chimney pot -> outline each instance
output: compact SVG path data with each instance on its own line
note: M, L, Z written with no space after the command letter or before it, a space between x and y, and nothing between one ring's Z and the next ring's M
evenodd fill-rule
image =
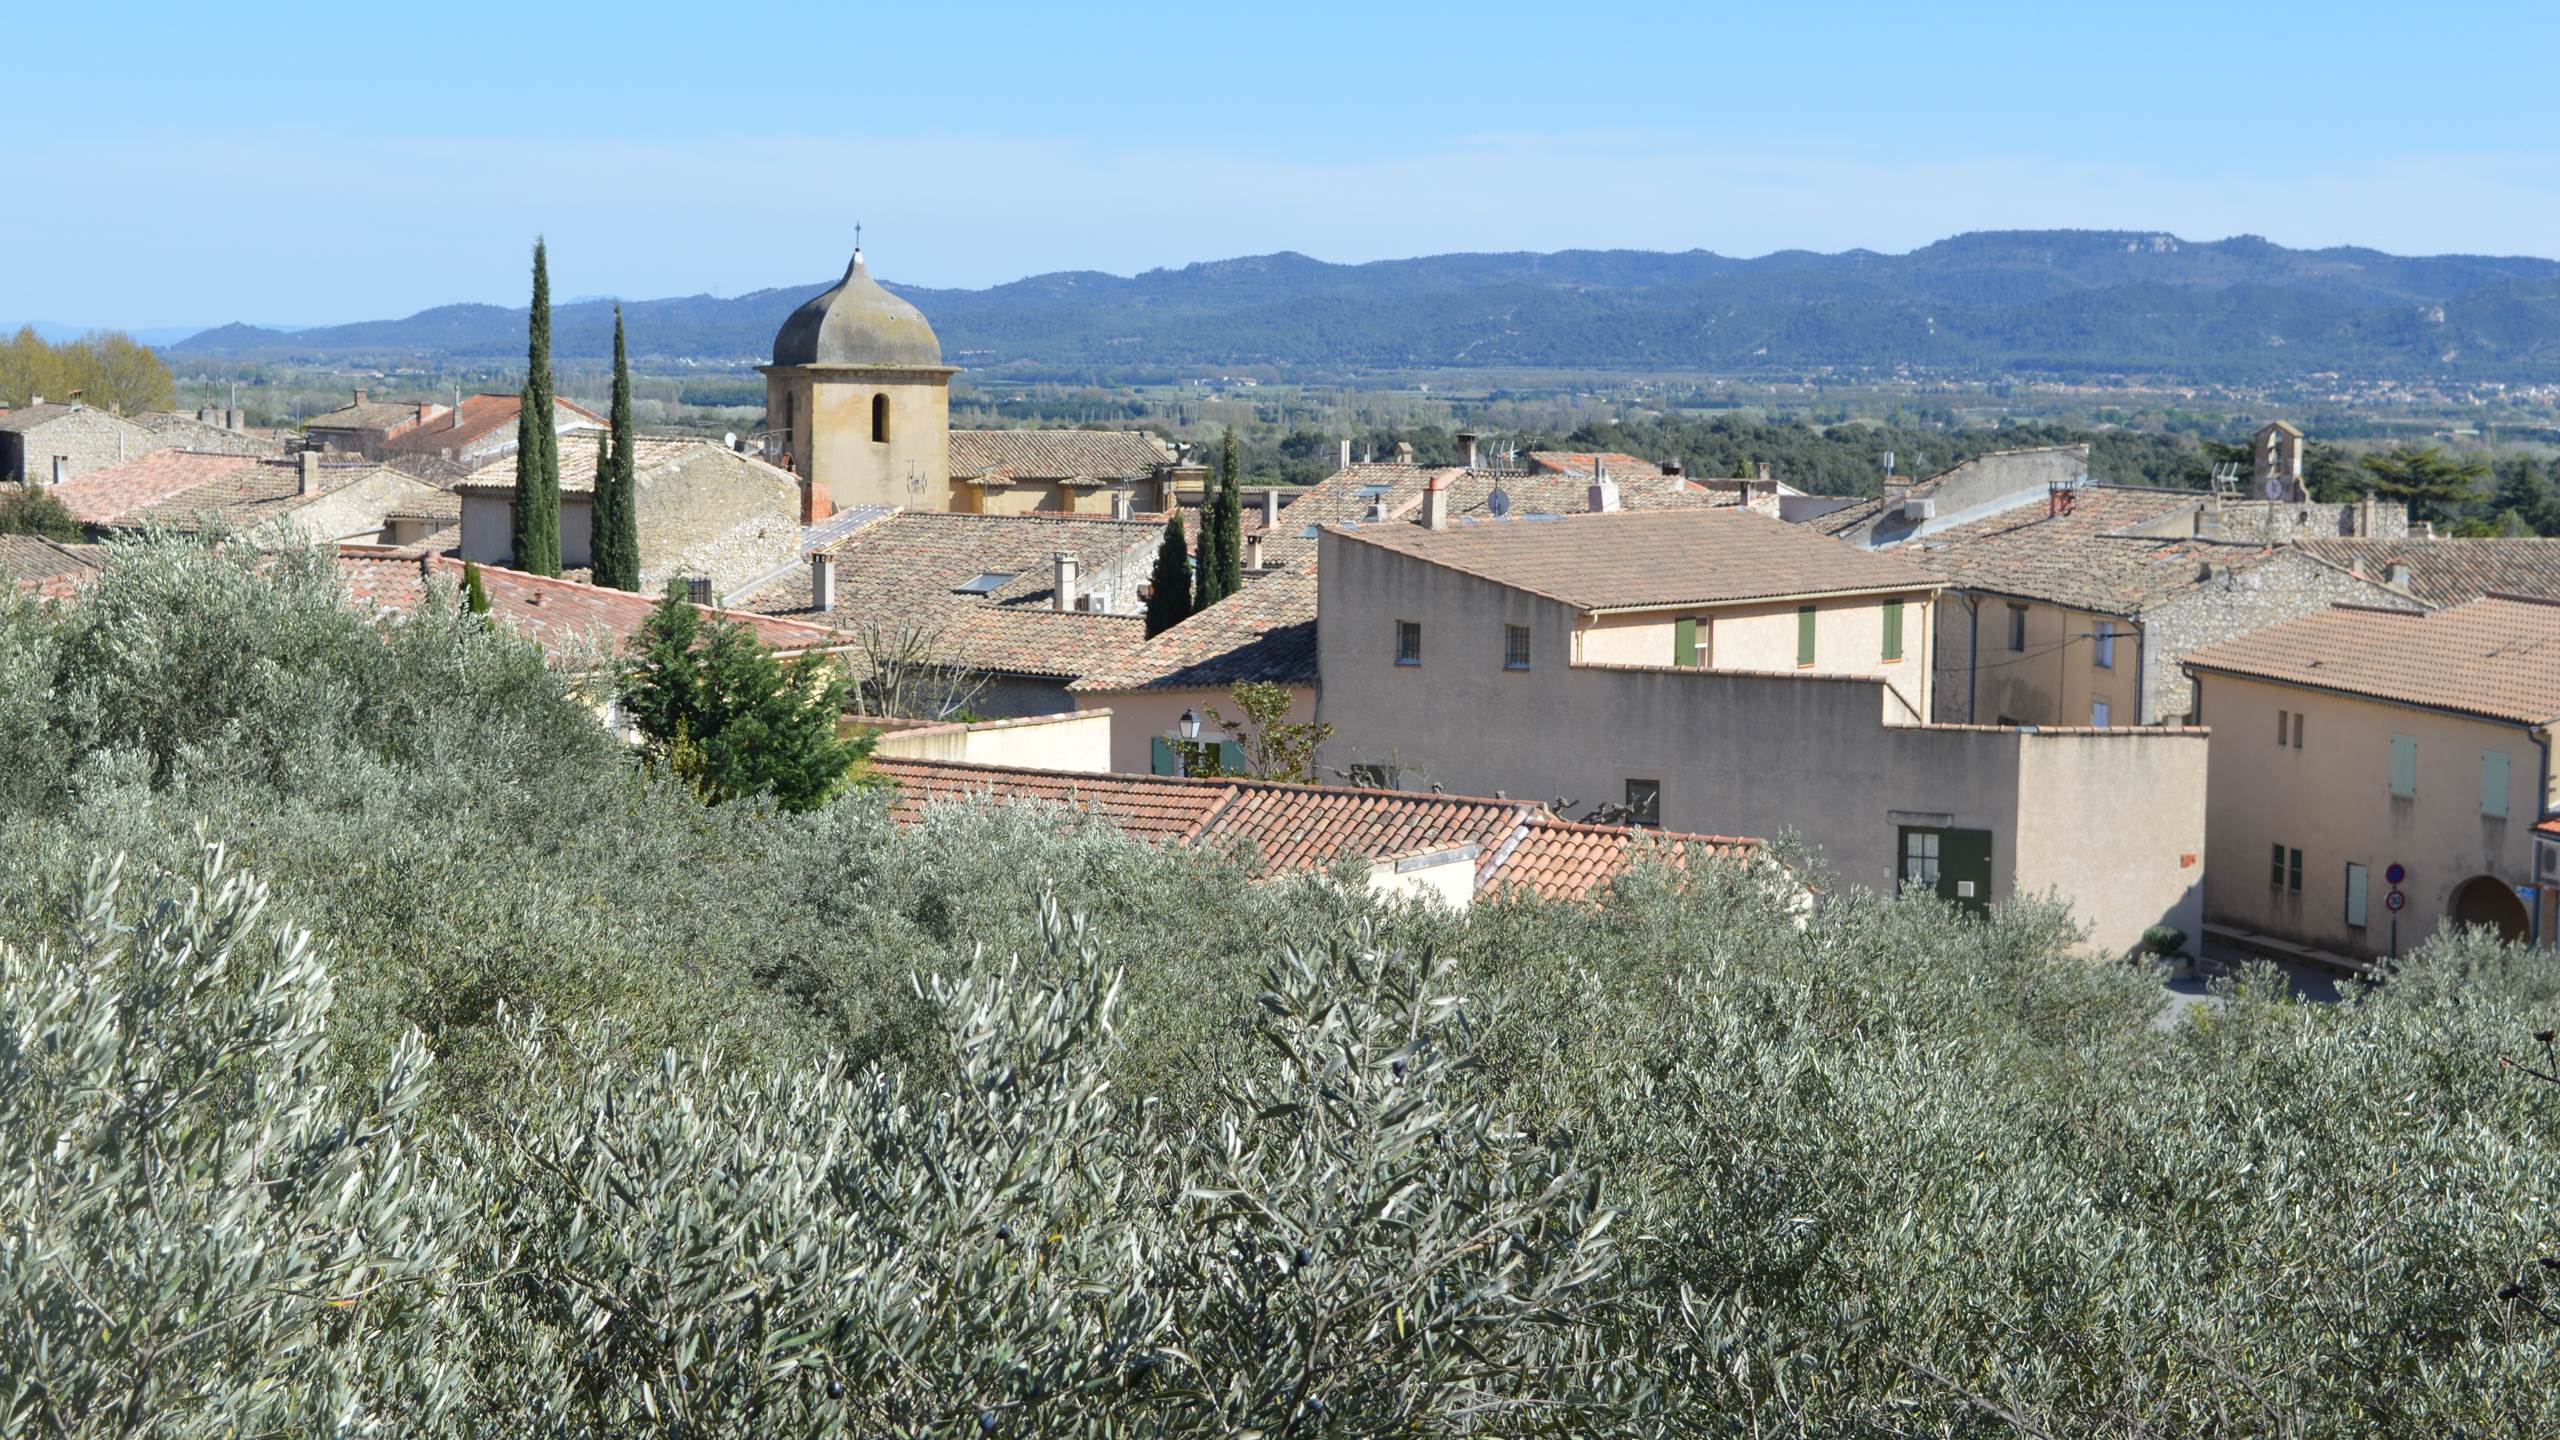
M1409 442L1399 441L1395 447L1395 463L1400 465L1409 466L1414 463L1415 454L1413 445Z
M1060 551L1053 558L1053 609L1062 612L1071 611L1076 608L1075 602L1079 568L1079 561L1074 555Z
M368 402L366 389L358 388L353 390L354 403L360 406Z
M1339 454L1338 469L1348 469L1352 463L1352 440L1345 438L1339 442ZM37 397L36 403L41 403L41 397Z
M1614 480L1600 472L1595 461L1595 477L1588 490L1590 513L1599 514L1612 513L1620 508L1619 490Z
M1481 468L1479 449L1479 436L1472 432L1458 432L1455 437L1463 453L1463 465L1470 471Z
M1773 463L1764 460L1755 462L1755 479L1765 482L1773 480Z
M835 607L834 572L834 556L827 551L819 550L809 556L812 608L819 613L832 612Z
M2405 562L2393 561L2386 567L2385 576L2386 583L2395 587L2406 589L2411 582L2411 569Z
M1244 568L1249 572L1257 572L1263 569L1263 548L1264 534L1258 531L1244 536Z
M1266 488L1262 495L1262 509L1263 525L1266 531L1277 525L1281 507L1277 488Z

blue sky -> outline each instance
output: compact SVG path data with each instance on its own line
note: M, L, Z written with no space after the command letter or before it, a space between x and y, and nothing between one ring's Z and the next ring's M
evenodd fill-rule
M11 20L12 157L20 206L0 235L0 317L128 326L374 319L456 299L522 303L524 252L536 231L552 241L555 295L728 293L830 277L862 220L878 272L895 281L973 287L1054 269L1136 270L1288 248L1343 262L1457 250L1907 248L1968 229L2060 226L2150 229L2422 252L2560 253L2560 6L1617 4L919 6L897 19L868 4L370 7L343 1L236 8L55 6Z

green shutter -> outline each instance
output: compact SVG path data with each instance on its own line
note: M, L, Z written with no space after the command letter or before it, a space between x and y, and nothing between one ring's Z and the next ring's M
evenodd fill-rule
M2484 751L2482 755L2482 781L2481 814L2504 819L2509 813L2508 799L2509 787L2509 757L2505 751Z
M1672 664L1682 667L1694 667L1697 663L1697 620L1693 618L1682 618L1675 621L1674 652Z
M1151 773L1157 775L1175 775L1178 769L1171 741L1165 736L1151 737Z
M1809 605L1798 608L1798 642L1797 665L1810 666L1815 663L1816 651L1816 608Z
M1240 741L1229 740L1220 742L1216 745L1216 761L1223 775L1240 776L1246 773L1244 753Z
M1883 660L1896 661L1903 657L1903 642L1904 604L1898 601L1886 604L1883 616Z
M2390 793L2396 797L2414 797L2416 784L2417 739L2413 736L2396 734L2391 737Z
M2285 875L2285 848L2280 842L2271 846L2271 886L2278 889L2283 887Z
M2299 894L2302 888L2303 868L2302 852L2298 849L2289 849L2288 854L2288 891Z

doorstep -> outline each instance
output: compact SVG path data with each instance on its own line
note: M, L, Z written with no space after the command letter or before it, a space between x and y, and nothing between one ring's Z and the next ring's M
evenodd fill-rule
M2380 968L2375 964L2279 937L2236 927L2208 922L2203 926L2206 936L2277 959L2313 964L2338 972L2368 978L2379 976Z

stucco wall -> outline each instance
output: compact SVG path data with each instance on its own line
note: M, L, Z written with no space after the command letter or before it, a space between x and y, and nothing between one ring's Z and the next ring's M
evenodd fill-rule
M1659 781L1663 824L1674 829L1771 837L1796 831L1843 882L1882 890L1897 884L1897 824L1897 814L1993 834L1993 901L2026 889L2062 888L2096 930L2092 944L2111 952L2133 945L2144 925L2195 912L2203 851L2204 744L2202 733L2128 731L2093 737L1886 724L1886 686L1870 679L1541 664L1527 671L1503 670L1498 644L1433 648L1430 637L1508 621L1560 637L1572 620L1564 607L1328 534L1319 571L1320 717L1336 726L1329 764L1401 762L1407 786L1436 782L1451 792L1568 800L1570 815L1623 799L1628 779ZM2157 823L2117 824L2111 809L2125 795L2112 778L2131 773L2152 790ZM1394 664L1393 621L1420 618L1427 632L1422 666ZM2081 810L2093 793L2108 803Z
M2403 951L2436 932L2462 883L2486 874L2512 886L2531 883L2531 827L2559 797L2544 791L2542 751L2524 728L2248 679L2210 674L2199 677L2204 717L2212 728L2212 771L2207 824L2214 861L2207 879L2206 908L2211 919L2357 956L2384 955L2391 945L2385 869L2396 862L2409 868L2399 934ZM2501 821L2481 814L2481 754L2499 749L2508 755L2508 816ZM2396 733L2417 738L2415 796L2390 795L2391 737ZM2361 930L2345 924L2346 865L2352 861L2369 869L2368 923ZM2303 888L2299 894L2270 884L2271 846L2303 851ZM2304 715L2303 748L2274 742L2278 709Z
M1841 536L1847 543L1871 547L1895 544L2026 503L2041 504L2049 486L2085 480L2090 465L2087 446L2064 446L1977 457L1921 482L1910 493L1935 502L1935 516L1925 521L1906 520L1895 510L1886 510Z
M2094 699L2108 701L2110 726L2139 724L2136 702L2144 637L2131 622L2041 602L1988 594L1961 596L1950 593L1939 604L1940 639L1935 718L1943 723L2019 724L2080 727L2092 724ZM2115 625L2112 666L2098 666L2095 636L2101 621ZM2010 607L2025 608L2025 644L2019 651L2009 648ZM1978 608L1978 617L1967 609L1968 597Z
M1112 715L1107 709L1012 720L921 727L884 733L874 749L880 755L1070 771L1101 772L1109 768Z
M1178 721L1186 708L1201 714L1204 738L1223 735L1209 715L1212 708L1231 718L1242 718L1230 691L1219 687L1125 692L1081 693L1074 697L1080 712L1107 709L1111 712L1108 768L1118 772L1143 774L1151 772L1153 739L1178 733ZM1314 686L1291 687L1292 703L1284 719L1292 723L1306 723L1316 719L1317 700ZM1329 760L1330 746L1318 752L1319 765ZM1319 779L1330 783L1335 777L1320 773Z
M822 485L837 510L862 505L895 505L939 511L953 508L949 478L947 373L934 371L856 371L793 367L768 370L768 423L779 428L787 406L792 471ZM890 397L889 441L873 441L872 398L876 393Z

